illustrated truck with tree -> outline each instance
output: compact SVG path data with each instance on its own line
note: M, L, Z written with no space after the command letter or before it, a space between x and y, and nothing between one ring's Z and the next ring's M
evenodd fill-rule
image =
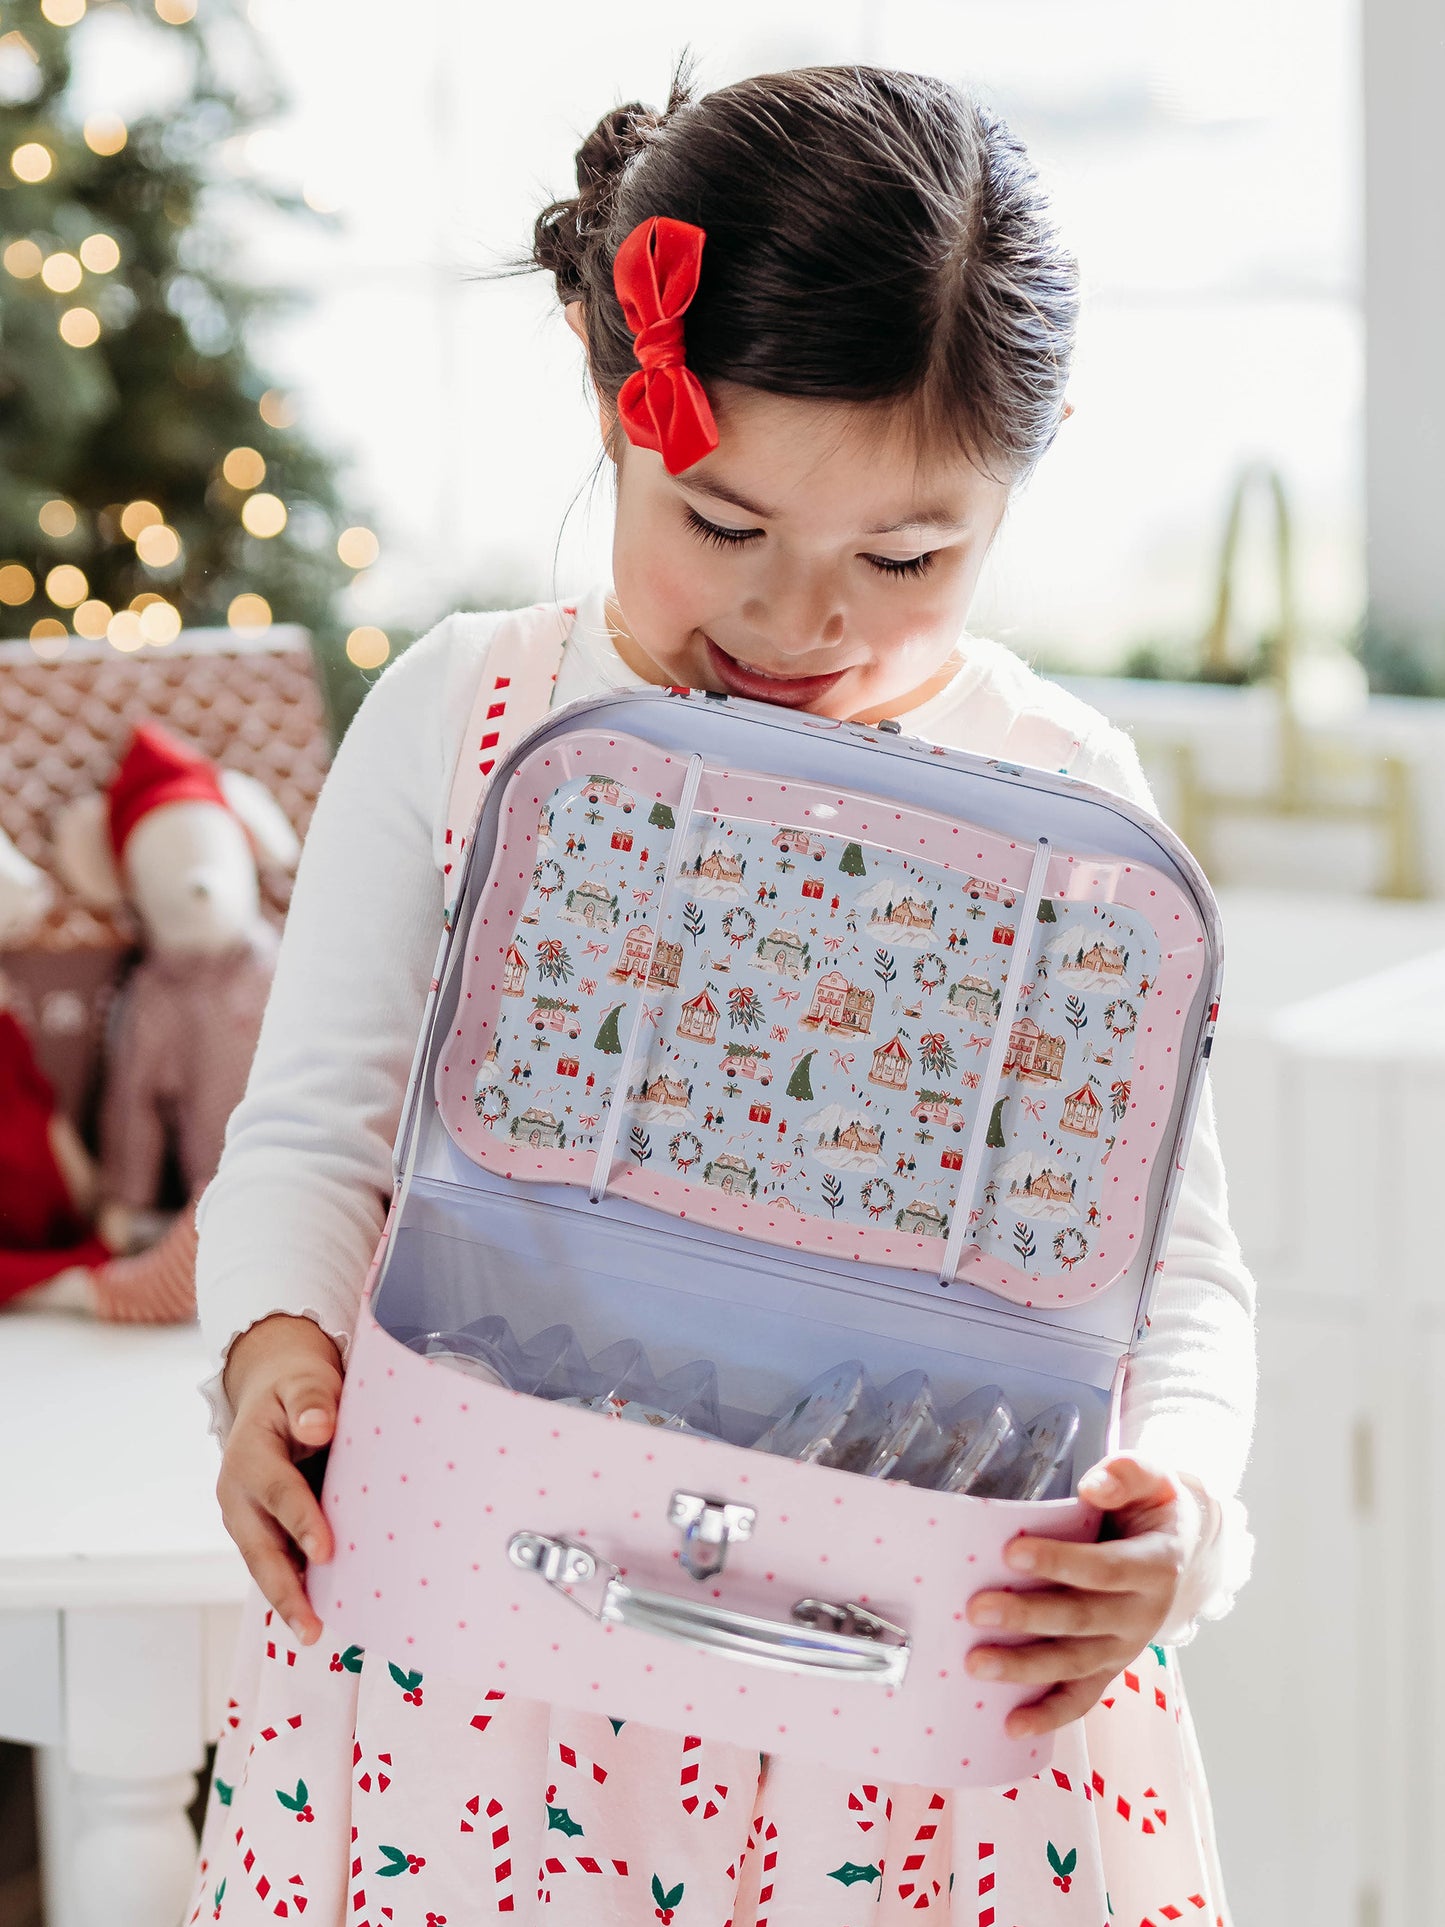
M920 1088L910 1114L918 1122L949 1126L955 1132L961 1132L964 1127L961 1098L956 1095Z
M575 1003L545 995L537 995L529 1020L538 1032L545 1030L564 1031L569 1038L577 1038L580 1033L579 1006Z
M822 861L825 853L825 846L822 838L816 838L801 829L782 827L777 830L772 839L773 845L782 850L805 858L811 856L814 861Z
M624 813L630 813L635 807L635 798L614 779L606 775L588 775L585 780L583 793L588 803L594 805L601 802L621 808Z

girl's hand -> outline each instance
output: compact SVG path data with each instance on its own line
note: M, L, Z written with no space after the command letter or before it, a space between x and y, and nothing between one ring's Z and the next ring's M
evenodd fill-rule
M310 1318L274 1314L249 1327L231 1346L222 1380L235 1412L216 1487L224 1523L260 1589L302 1645L313 1643L323 1628L302 1587L301 1572L307 1559L319 1562L331 1557L331 1535L317 1498L296 1464L328 1443L333 1434L342 1380L341 1358L332 1339Z
M1095 1466L1079 1480L1079 1496L1107 1509L1100 1544L1074 1544L1020 1533L1005 1549L1005 1561L1016 1570L1050 1583L1036 1591L981 1591L969 1600L968 1615L973 1625L1033 1636L1014 1646L977 1646L968 1656L968 1671L978 1677L1046 1686L1040 1698L1011 1712L1005 1724L1010 1738L1045 1733L1081 1717L1099 1698L1111 1680L1143 1650L1170 1614L1182 1576L1201 1534L1200 1505L1186 1485L1130 1453L1119 1453Z

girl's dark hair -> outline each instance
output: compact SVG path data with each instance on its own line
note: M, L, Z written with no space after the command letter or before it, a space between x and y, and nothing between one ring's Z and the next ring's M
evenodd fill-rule
M578 195L548 204L536 218L531 259L516 265L551 271L561 303L583 302L592 380L610 402L638 365L611 275L616 249L635 224L652 214L684 219L705 229L699 287L684 319L687 364L706 387L717 379L772 393L904 408L917 450L960 450L984 470L1010 482L1027 473L1047 448L1062 418L1078 305L1077 261L1060 241L1034 166L1004 122L968 93L934 76L861 66L819 66L751 77L694 99L686 54L675 69L665 112L630 103L603 116L576 154Z

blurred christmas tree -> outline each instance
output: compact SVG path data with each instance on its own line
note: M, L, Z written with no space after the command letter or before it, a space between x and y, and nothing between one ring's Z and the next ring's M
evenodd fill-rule
M241 136L283 105L246 18L225 0L208 0L202 21L189 0L15 0L0 10L0 622L0 636L29 637L40 655L58 656L70 635L108 639L120 649L165 645L184 627L301 622L311 631L335 724L344 724L361 693L358 672L385 659L387 639L375 630L347 631L337 612L338 594L376 555L375 538L343 514L331 460L297 432L292 406L250 360L248 324L287 298L238 279L233 214L245 194L289 216L320 220L299 197L262 185L235 163ZM135 37L178 36L190 62L189 82L176 102L126 124L112 112L79 117L71 79L79 37L120 14ZM176 50L141 47L143 61Z

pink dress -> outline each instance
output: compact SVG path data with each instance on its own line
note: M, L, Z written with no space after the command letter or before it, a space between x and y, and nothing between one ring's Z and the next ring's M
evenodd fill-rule
M476 1701L380 1655L328 1641L297 1649L254 1585L246 1599L231 1696L219 1740L188 1923L305 1920L308 1927L467 1927L495 1916L593 1927L859 1927L863 1920L889 1927L928 1909L959 1927L1161 1927L1177 1922L1222 1927L1228 1921L1204 1778L1175 1654L1150 1646L1089 1714L1060 1733L1052 1769L1013 1787L953 1790L871 1785L847 1773L501 1694Z

